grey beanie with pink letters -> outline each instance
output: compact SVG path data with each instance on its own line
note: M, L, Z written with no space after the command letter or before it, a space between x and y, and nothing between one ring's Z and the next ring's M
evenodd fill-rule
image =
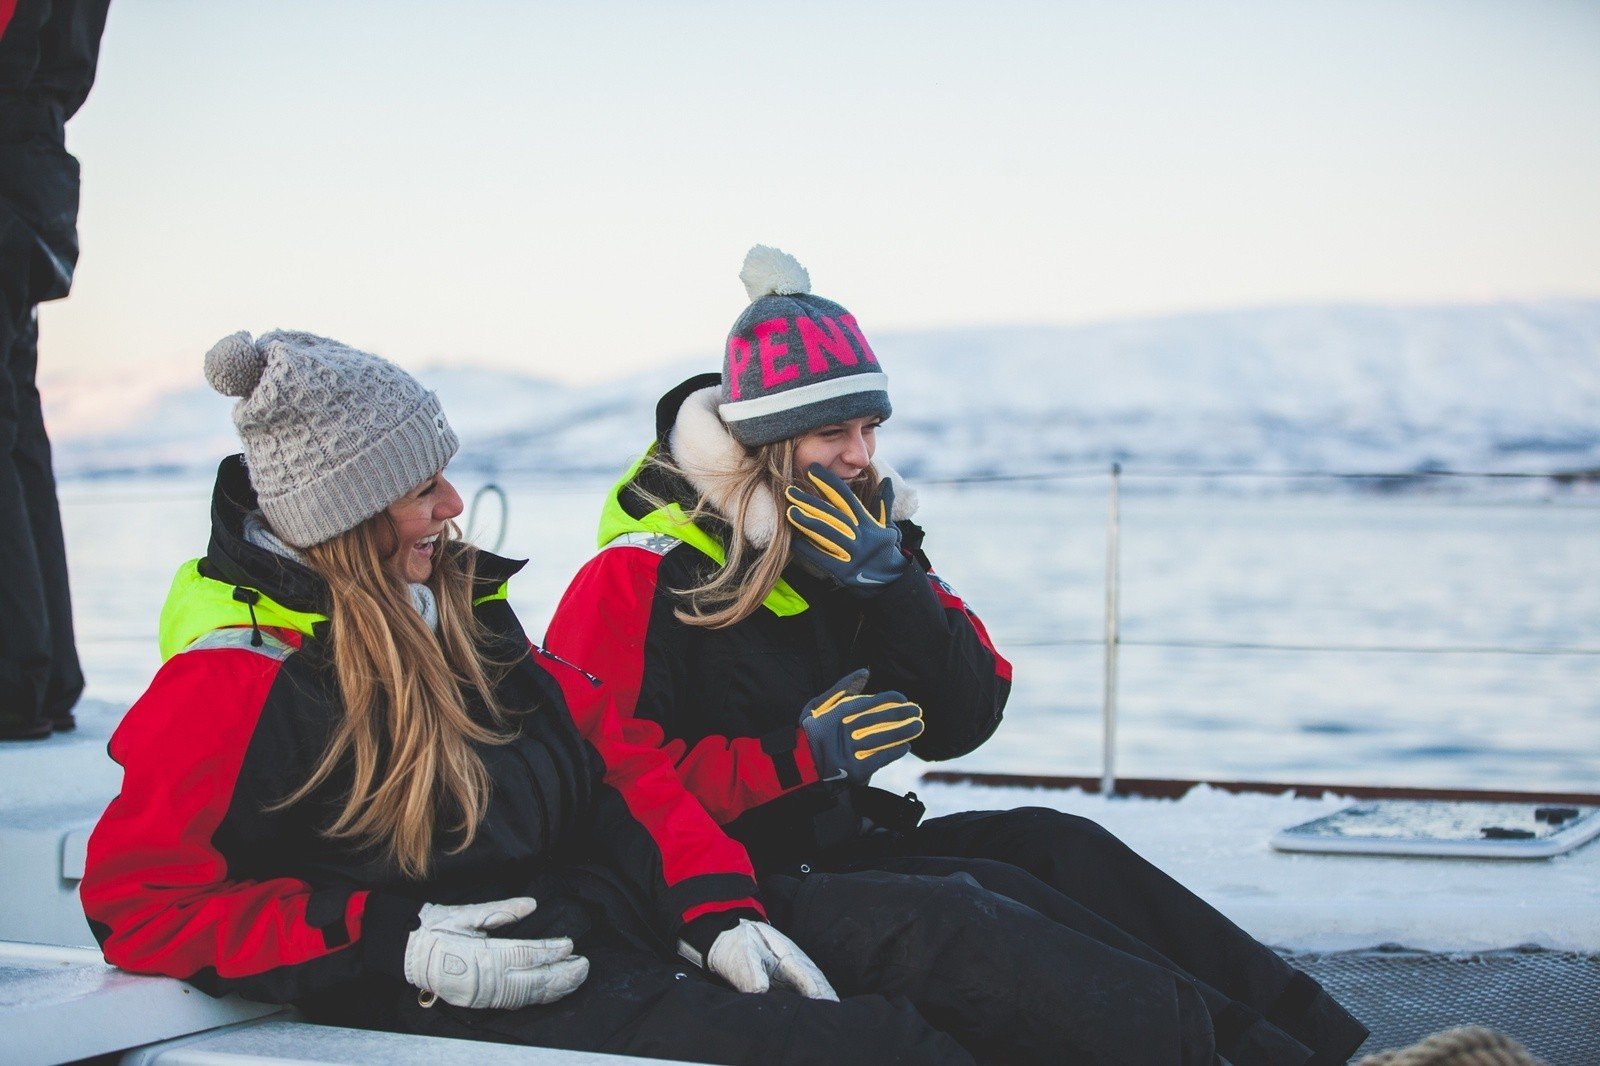
M809 272L793 257L775 248L758 245L748 251L740 276L751 302L730 330L725 349L719 414L733 436L745 446L755 447L803 434L822 426L867 416L888 417L892 410L887 391L887 378L853 315L839 304L811 294Z

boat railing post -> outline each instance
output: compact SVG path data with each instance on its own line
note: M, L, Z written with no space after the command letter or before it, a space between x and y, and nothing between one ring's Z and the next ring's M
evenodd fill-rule
M1115 788L1115 735L1116 729L1119 629L1119 560L1120 512L1119 493L1121 466L1114 462L1110 468L1105 593L1104 680L1103 705L1103 739L1101 795L1112 796Z

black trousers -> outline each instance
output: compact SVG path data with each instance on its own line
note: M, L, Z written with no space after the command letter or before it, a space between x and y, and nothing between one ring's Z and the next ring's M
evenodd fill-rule
M1214 1061L1206 1010L1194 991L1165 971L1090 943L1076 946L1071 955L1083 964L1062 971L1059 950L1070 934L1022 906L978 888L969 877L920 877L868 872L856 874L818 874L801 881L777 878L765 885L777 919L828 973L843 998L837 1003L813 1001L785 992L738 994L691 966L612 944L579 944L592 972L580 990L555 1004L505 1012L416 1006L414 989L401 991L397 1029L414 1033L710 1063L786 1066L790 1064L967 1063L1211 1065Z
M920 1066L971 1066L975 1060L947 1035L936 1030L907 1002L876 995L851 996L838 1003L809 1000L789 992L746 994L730 990L685 962L673 963L633 951L591 946L583 948L591 966L590 976L576 992L552 1005L511 1010L466 1010L439 1003L429 1008L418 1007L411 989L398 1028L410 1033L735 1066L798 1066L821 1063Z
M37 359L35 318L30 307L22 319L0 325L0 738L41 737L73 725L72 709L85 684L76 651L64 542L49 445L34 379ZM0 295L0 312L8 312L7 300Z
M1103 951L1142 961L1181 981L1199 997L1210 1020L1217 1052L1235 1066L1257 1063L1345 1063L1367 1036L1367 1030L1314 982L1091 820L1042 807L968 813L932 819L905 833L877 831L819 857L809 873L878 871L903 877L964 874L989 893L1021 904L1048 925L1075 934L1068 939L1028 927L1037 943L1057 943L1058 964L1095 970L1105 965ZM1086 1027L1107 1024L1085 1016Z
M685 963L652 953L620 916L590 918L580 926L545 900L531 921L559 924L507 930L521 936L573 935L593 967L587 984L560 1003L514 1011L468 1011L442 1006L420 1008L412 990L400 990L391 1027L409 1032L717 1063L965 1062L1129 1066L1343 1062L1367 1032L1321 989L1093 822L1054 811L1031 809L950 815L903 834L874 833L819 864L761 878L770 918L818 963L844 998L841 1004L807 1001L789 993L737 994Z
M78 165L64 147L64 124L85 100L93 80L109 0L19 0L0 38L0 739L40 737L73 726L72 708L84 686L75 646L63 540L49 445L36 386L37 346L36 304L67 295L77 257Z
M573 922L555 901L513 932L521 936L573 935L592 972L578 992L555 1004L512 1011L479 1011L417 1006L414 990L397 990L398 1015L389 1027L409 1032L717 1063L1014 1063L1044 1066L1212 1066L1217 1060L1208 1008L1194 986L1166 967L1113 948L985 887L967 872L938 876L867 870L764 878L762 889L771 918L822 967L842 997L841 1003L809 1001L790 993L740 994L684 962L661 958L626 938L620 924Z
M802 878L766 877L760 883L772 917L829 976L842 996L867 990L909 1000L926 1019L961 1043L979 1062L1103 1066L1210 1066L1217 1061L1214 1029L1204 1001L1194 986L1172 970L1104 943L985 886L966 870L944 875L863 869L845 872L814 871Z

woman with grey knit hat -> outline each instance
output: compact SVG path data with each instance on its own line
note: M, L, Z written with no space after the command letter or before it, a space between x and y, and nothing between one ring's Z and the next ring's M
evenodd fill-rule
M161 618L163 667L112 737L111 754L125 768L122 788L93 831L80 895L107 960L132 971L178 976L207 992L296 1004L316 1020L410 1032L731 1063L841 1061L971 1062L970 1057L901 1001L837 994L809 957L767 922L747 857L686 792L659 751L625 741L607 695L578 670L531 646L507 601L507 581L522 567L459 540L460 497L443 472L458 443L436 396L388 361L307 332L225 337L206 356L207 379L230 397L245 452L221 463L206 554L180 567Z
M979 1056L1013 1061L1207 1062L1214 1052L1236 1064L1345 1062L1367 1031L1318 986L1093 822L1044 808L966 813L923 821L921 803L870 786L875 771L910 752L933 761L969 754L997 730L1012 672L968 604L932 568L915 515L918 499L875 451L880 429L891 413L886 369L854 314L811 291L809 273L789 254L757 245L740 271L749 299L726 338L722 373L692 377L659 401L654 443L612 492L601 517L600 552L574 578L547 631L551 649L618 685L630 736L662 746L688 787L750 854L780 923L837 980L872 967L879 990L904 993ZM863 929L903 931L891 963ZM993 923L983 938L962 937L980 919ZM1001 1021L986 1009L1004 1003Z

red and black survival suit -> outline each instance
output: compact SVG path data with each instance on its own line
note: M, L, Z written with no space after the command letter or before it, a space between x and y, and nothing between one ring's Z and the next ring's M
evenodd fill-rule
M210 993L298 1004L313 1017L349 1024L485 1039L731 1062L784 1061L771 1050L777 1033L820 1010L834 1029L870 1027L883 1037L850 1040L851 1049L890 1039L912 1047L933 1036L908 1008L875 998L842 1007L789 995L740 995L673 956L675 940L734 915L763 916L748 858L687 794L659 751L623 741L602 694L574 668L534 654L505 597L505 582L522 565L479 552L475 612L496 641L495 656L516 662L497 684L496 697L517 714L514 740L477 748L493 784L486 814L472 845L454 852L441 845L427 880L407 880L380 857L323 835L349 781L337 777L303 801L279 810L275 805L309 778L342 711L329 653L325 589L312 571L245 542L241 526L255 499L239 456L223 462L214 496L212 537L205 557L180 567L162 617L163 667L113 735L110 754L124 769L123 785L92 834L80 896L107 961L133 971L179 977ZM571 936L592 966L579 991L552 1005L512 1011L424 1010L401 979L404 945L422 904L479 902L524 895L540 903L532 917L497 934L514 937ZM574 713L589 724L580 736Z
M930 565L921 528L906 518L898 523L910 565L901 579L865 600L793 566L755 614L723 630L694 626L675 618L681 590L701 585L722 563L731 529L725 521L684 518L699 496L692 484L641 462L616 487L601 516L600 551L573 579L547 631L550 649L603 678L625 715L627 736L666 749L687 786L748 850L760 874L873 871L942 876L961 874L1116 952L1153 963L1198 988L1213 1023L1217 1047L1234 1063L1344 1061L1366 1032L1317 986L1092 821L1041 808L962 813L917 823L921 806L879 790L820 781L798 722L801 708L844 674L868 666L871 691L898 690L922 706L926 729L910 750L923 759L949 759L972 752L996 730L1010 688L1011 666L995 649L981 622ZM658 404L656 449L666 450L693 477L672 441L719 378L702 374L668 393ZM1079 945L1074 959L1053 959L1057 971L1108 967L1096 948ZM826 951L812 955L826 969Z
M682 518L696 497L690 485L641 463L614 489L601 518L600 551L574 578L547 632L551 649L603 677L617 702L632 715L629 734L667 748L685 782L718 821L748 848L759 869L779 869L859 838L863 814L875 823L911 827L919 813L909 802L882 790L821 782L799 719L803 705L856 667L871 667L871 691L898 690L922 705L925 730L911 749L928 761L953 758L973 751L997 729L1010 688L1011 666L994 648L980 620L933 570L922 550L923 530L908 519L898 522L912 564L903 578L865 601L791 566L755 615L722 630L689 625L674 617L678 590L702 584L721 566L728 525L714 520L691 524ZM662 401L657 447L664 448L679 406L690 394L715 383L714 374L687 381ZM659 509L648 500L652 496L678 505Z

